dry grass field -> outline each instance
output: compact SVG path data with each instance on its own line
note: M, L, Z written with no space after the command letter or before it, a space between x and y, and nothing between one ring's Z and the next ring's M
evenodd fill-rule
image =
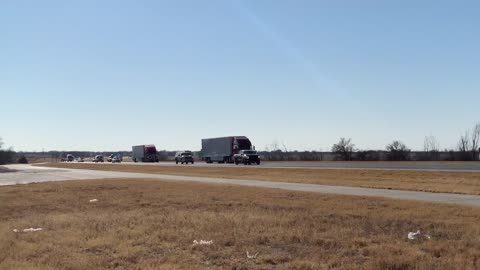
M234 186L132 179L125 180L72 181L0 187L0 269L295 269L300 270L319 269L480 269L480 208L454 206L373 198L326 195ZM431 239L407 240L407 232L418 230L429 234ZM41 226L42 231L16 233L11 230ZM193 240L214 240L212 245L192 246ZM248 260L246 251L259 256ZM89 199L99 199L91 204Z
M469 194L480 195L480 172L448 172L385 170L358 170L350 169L346 170L332 169L292 169L270 168L226 167L203 167L181 166L144 166L120 164L90 164L68 163L54 163L41 166L47 166L69 168L89 169L113 171L136 172L173 175L198 176L239 179L245 179L302 183L333 185L349 186L390 189Z

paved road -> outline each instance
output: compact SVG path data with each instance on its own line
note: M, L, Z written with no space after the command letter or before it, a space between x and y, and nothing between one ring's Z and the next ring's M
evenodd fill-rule
M287 190L346 195L383 197L397 199L414 200L441 203L452 203L480 207L480 196L442 193L437 193L376 189L308 184L248 180L195 177L164 175L137 173L115 172L90 170L64 169L38 167L34 167L27 165L9 165L8 168L18 170L18 172L0 174L0 185L11 185L38 182L73 180L96 179L123 178L143 178L163 180L190 181L207 183L226 184L257 187L281 189Z
M259 166L255 165L247 166L253 168L292 168L315 169L357 169L380 170L404 170L427 171L447 171L470 172L480 172L480 162L330 162L324 161L326 162L264 162ZM176 165L177 166L213 167L236 167L236 165L230 164L207 164L203 162L198 162L193 165ZM152 166L175 166L174 162L146 163L141 163L125 162L121 164ZM238 167L242 167L245 165L238 165Z

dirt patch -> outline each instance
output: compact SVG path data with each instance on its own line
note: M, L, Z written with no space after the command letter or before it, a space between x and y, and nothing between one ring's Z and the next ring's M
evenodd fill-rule
M327 195L224 185L138 180L122 180L72 181L0 187L0 269L104 269L108 268L127 269L478 269L480 265L480 208L445 205L374 198ZM412 241L407 239L408 232L418 230L429 234L431 239L424 238ZM14 234L13 229L20 229L40 226L44 231ZM193 245L194 240L214 241L209 245ZM247 258L247 250L251 256L258 253L256 258ZM99 201L90 203L93 198Z
M180 166L153 166L98 164L78 164L54 163L43 166L113 171L134 172L160 174L172 175L195 176L272 181L332 185L374 188L436 192L480 195L480 172L443 172L421 171L384 170L328 169L292 169L270 168L226 167L202 167Z

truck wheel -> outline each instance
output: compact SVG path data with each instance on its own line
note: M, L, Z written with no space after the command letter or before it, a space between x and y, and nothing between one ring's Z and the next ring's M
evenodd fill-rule
M246 161L244 161L243 164L246 165L249 163Z
M179 160L174 161L176 162L176 164L180 163L177 161Z
M259 164L261 163L259 159L256 163L257 165L261 165Z
M237 161L235 161L235 165L239 165L239 162Z
M193 166L194 162L194 161L192 161L191 163Z

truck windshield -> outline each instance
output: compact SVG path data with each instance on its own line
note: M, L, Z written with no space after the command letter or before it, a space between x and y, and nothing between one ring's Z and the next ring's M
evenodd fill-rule
M145 151L146 151L147 154L156 154L156 148L154 147L146 147Z
M240 150L252 149L251 148L251 142L247 139L241 139L237 140L237 141L239 149Z

